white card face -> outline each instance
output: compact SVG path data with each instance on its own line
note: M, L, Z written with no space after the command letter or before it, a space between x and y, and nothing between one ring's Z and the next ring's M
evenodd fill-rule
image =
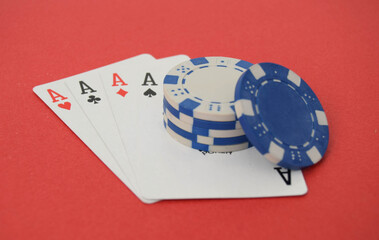
M164 76L172 67L181 62L189 59L185 56L168 58L150 66L143 66L133 69L125 69L109 68L101 72L101 77L126 149L137 180L140 192L147 199L180 199L203 198L239 198L302 195L308 191L301 171L290 171L279 168L266 160L253 148L228 154L204 153L182 145L172 138L166 131L163 125L163 88L162 84ZM128 92L127 97L124 101L116 94L117 86L123 83L127 84L126 88ZM115 82L115 75L124 81Z
M118 133L117 125L116 125L101 83L99 75L99 71L105 67L90 71L64 79L35 87L33 90L65 123L106 165L109 169L141 199L144 203L152 203L157 201L146 199L138 195L138 189L135 185L135 179L134 174L129 164L129 161ZM108 66L123 66L129 64L148 64L156 61L151 55L144 54ZM65 87L70 85L70 88Z

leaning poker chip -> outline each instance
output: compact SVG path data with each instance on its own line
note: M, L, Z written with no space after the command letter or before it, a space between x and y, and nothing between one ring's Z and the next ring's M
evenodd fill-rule
M252 64L242 60L224 57L203 57L189 60L178 65L171 69L165 77L163 87L165 97L171 106L172 106L178 111L194 118L212 121L235 121L236 119L234 108L234 89L239 78Z
M206 128L202 128L196 127L190 124L181 121L173 115L172 115L170 111L169 112L165 106L164 108L164 114L166 115L167 119L180 128L188 132L198 135L212 137L224 138L227 137L235 137L245 135L245 134L242 128L230 130L218 130Z
M243 150L248 148L252 146L250 142L246 142L238 144L232 145L228 145L220 146L203 144L192 141L185 138L177 134L168 126L167 126L165 122L164 121L164 125L168 133L173 139L182 144L188 147L199 150L209 152L230 152Z
M173 131L177 134L187 139L201 144L214 145L233 145L243 143L248 141L247 137L244 135L235 137L225 138L217 138L198 135L194 134L195 133L188 132L180 128L173 123L168 119L166 115L164 115L164 120L167 126Z
M272 63L260 63L250 67L248 71L241 76L236 87L235 94L236 102L235 104L237 116L249 140L268 160L285 168L294 169L300 169L314 164L320 161L327 148L329 137L329 130L326 116L320 102L313 91L296 73L282 66Z
M173 115L180 120L196 127L214 129L221 130L225 130L242 129L241 125L240 125L239 121L233 120L235 121L226 121L222 122L216 121L212 121L204 120L192 117L189 116L178 111L168 103L168 102L165 97L163 103L163 104L171 113Z

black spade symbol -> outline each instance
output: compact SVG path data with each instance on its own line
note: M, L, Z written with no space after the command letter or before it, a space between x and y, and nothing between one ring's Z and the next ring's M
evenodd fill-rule
M153 90L149 88L149 89L144 92L144 95L150 97L151 97L156 95L156 91L155 93Z

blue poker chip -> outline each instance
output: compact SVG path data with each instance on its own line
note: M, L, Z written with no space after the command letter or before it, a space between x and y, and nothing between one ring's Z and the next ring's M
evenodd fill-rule
M184 62L172 68L164 78L163 88L165 97L171 106L177 111L194 118L210 121L236 121L234 109L234 90L239 78L252 64L243 60L225 57L201 57Z
M329 138L329 130L326 115L319 100L309 86L294 72L282 66L272 63L260 63L252 66L242 75L237 84L235 91L235 110L242 127L249 140L265 158L278 165L290 169L299 169L313 165L320 161L327 149Z
M220 138L203 136L199 135L189 132L186 131L177 126L172 122L164 115L164 119L168 127L177 134L187 139L198 143L210 145L233 145L248 142L246 135L231 137Z
M252 146L250 142L248 141L242 143L230 145L211 145L200 143L197 142L186 138L181 136L171 129L169 125L164 120L163 122L164 126L167 131L172 138L178 142L188 147L199 150L209 152L230 152L243 150L248 148Z
M171 113L173 115L178 119L182 121L192 125L196 127L203 128L213 129L218 130L227 130L240 129L242 128L239 122L240 121L233 120L235 121L226 121L222 122L216 121L211 121L195 118L187 115L177 110L172 106L168 102L166 98L164 98L163 103L164 107L168 109Z

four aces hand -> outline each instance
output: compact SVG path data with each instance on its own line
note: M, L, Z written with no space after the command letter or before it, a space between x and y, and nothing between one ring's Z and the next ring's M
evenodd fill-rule
M156 120L161 117L161 109L157 106L161 106L161 89L156 88L161 84L161 79L172 65L166 63L158 68L142 65L142 59L130 63L111 65L82 74L76 75L63 80L36 87L35 92L85 143L143 202L154 202L158 199L222 198L255 197L268 197L302 195L306 193L307 189L301 171L291 171L259 160L260 156L251 150L235 152L222 155L216 154L204 154L200 157L196 155L194 149L186 148L170 140L161 129L161 122ZM203 182L194 180L192 175L187 174L190 168L202 170L195 173L199 179L215 179L215 181ZM137 108L136 102L147 102L147 108ZM141 151L147 143L150 146L158 145L146 151ZM144 159L146 165L151 167L141 167L139 159ZM152 131L144 131L146 125L150 126ZM141 141L134 138L136 134L141 135ZM231 164L236 167L236 171L230 171ZM135 186L136 182L142 183L138 190ZM128 114L138 109L139 114ZM133 142L133 148L128 148L129 143ZM136 124L143 118L144 124ZM164 178L158 173L164 173ZM174 164L175 172L171 169ZM181 151L187 152L184 156ZM222 172L222 176L216 174Z

